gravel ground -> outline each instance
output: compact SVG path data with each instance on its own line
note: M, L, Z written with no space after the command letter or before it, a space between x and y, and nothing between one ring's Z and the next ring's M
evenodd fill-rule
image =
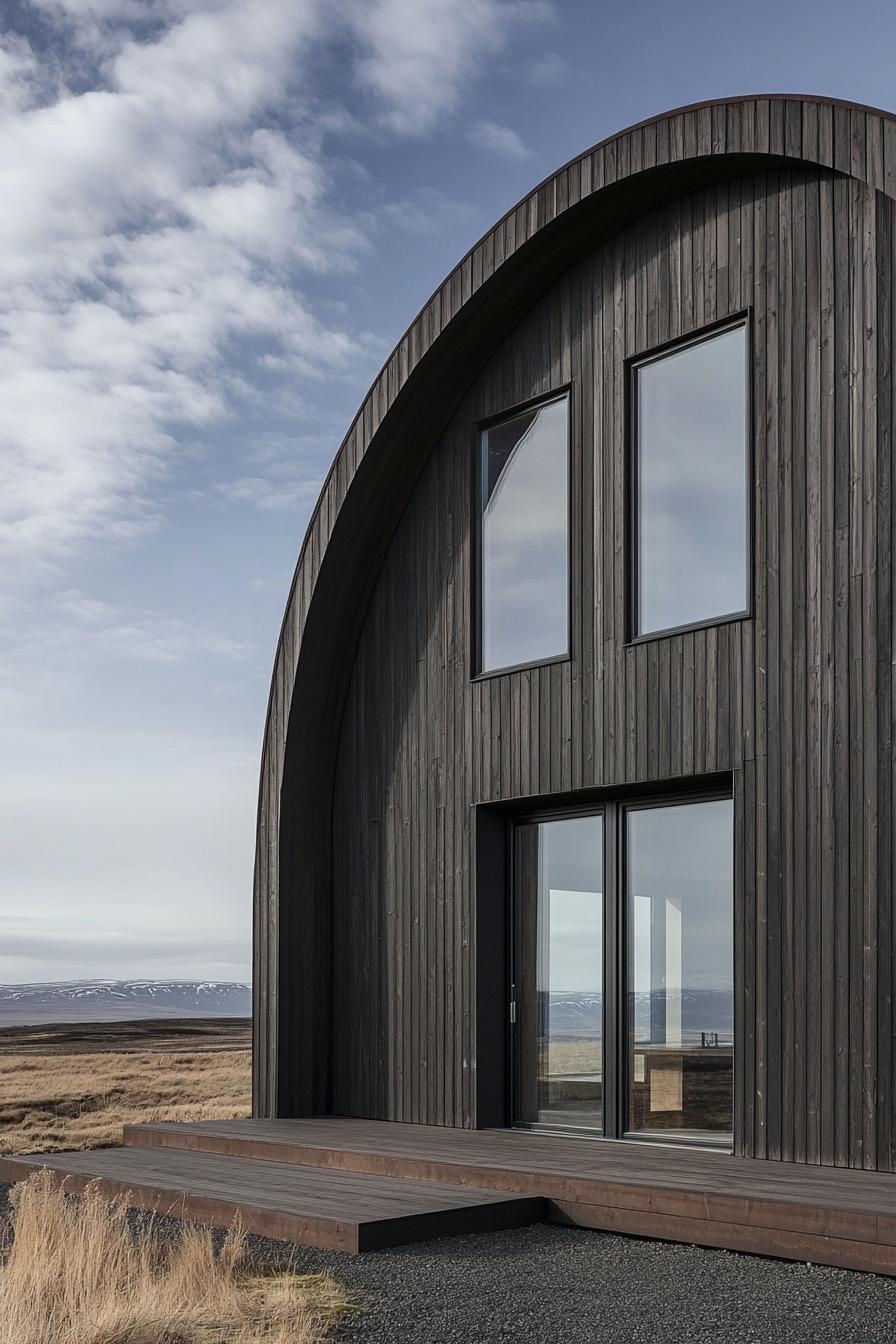
M356 1308L342 1319L336 1342L362 1340L374 1344L484 1344L491 1341L512 1341L516 1344L727 1344L896 1344L896 1279L542 1224L511 1231L444 1239L356 1257L250 1237L252 1255L268 1264L291 1258L299 1271L331 1273L346 1289ZM0 1219L5 1190L0 1186Z

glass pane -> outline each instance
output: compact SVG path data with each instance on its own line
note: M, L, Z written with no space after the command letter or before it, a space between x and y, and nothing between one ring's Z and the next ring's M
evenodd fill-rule
M732 1127L733 1050L733 814L731 800L630 811L626 814L629 957L629 1130L669 1137L730 1140Z
M482 497L481 542L481 668L482 672L565 654L568 650L568 409L565 397L512 418L483 432L481 442Z
M519 891L520 963L517 990L518 1058L518 1119L524 1122L600 1129L602 1122L603 1064L602 1018L603 946L603 831L601 816L529 824L519 829Z
M736 613L747 607L746 386L746 328L741 326L636 368L637 425L638 549L637 633L657 631Z

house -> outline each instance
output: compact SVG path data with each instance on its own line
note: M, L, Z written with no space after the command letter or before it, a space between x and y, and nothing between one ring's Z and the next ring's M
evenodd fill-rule
M543 1132L719 1148L740 1157L888 1172L896 1163L894 1002L892 474L896 124L887 114L812 97L718 101L655 118L598 145L540 184L468 253L415 319L374 384L332 465L302 548L278 650L264 744L256 869L256 1112L261 1117L339 1116L470 1129L531 1126Z

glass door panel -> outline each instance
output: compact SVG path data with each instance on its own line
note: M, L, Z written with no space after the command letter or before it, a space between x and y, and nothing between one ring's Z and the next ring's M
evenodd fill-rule
M730 1143L732 1126L733 1062L733 810L731 799L627 810L625 815L627 916L629 955L628 1029L628 1126L630 1134Z
M603 1114L603 817L595 815L522 824L517 829L517 962L515 1046L517 1123L601 1130Z

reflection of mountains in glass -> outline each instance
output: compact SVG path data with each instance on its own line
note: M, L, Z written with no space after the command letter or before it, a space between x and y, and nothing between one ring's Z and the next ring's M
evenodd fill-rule
M549 993L542 991L540 1009L549 1013L550 1035L567 1036L583 1039L599 1036L602 1032L602 995L598 993L578 993L566 991ZM718 1032L720 1037L730 1039L733 1028L733 997L730 990L706 990L687 989L670 995L670 1003L680 1004L682 1033L686 1038L699 1039L702 1032ZM634 995L635 1038L650 1038L649 1023L662 1019L666 1006L666 991L644 992Z

